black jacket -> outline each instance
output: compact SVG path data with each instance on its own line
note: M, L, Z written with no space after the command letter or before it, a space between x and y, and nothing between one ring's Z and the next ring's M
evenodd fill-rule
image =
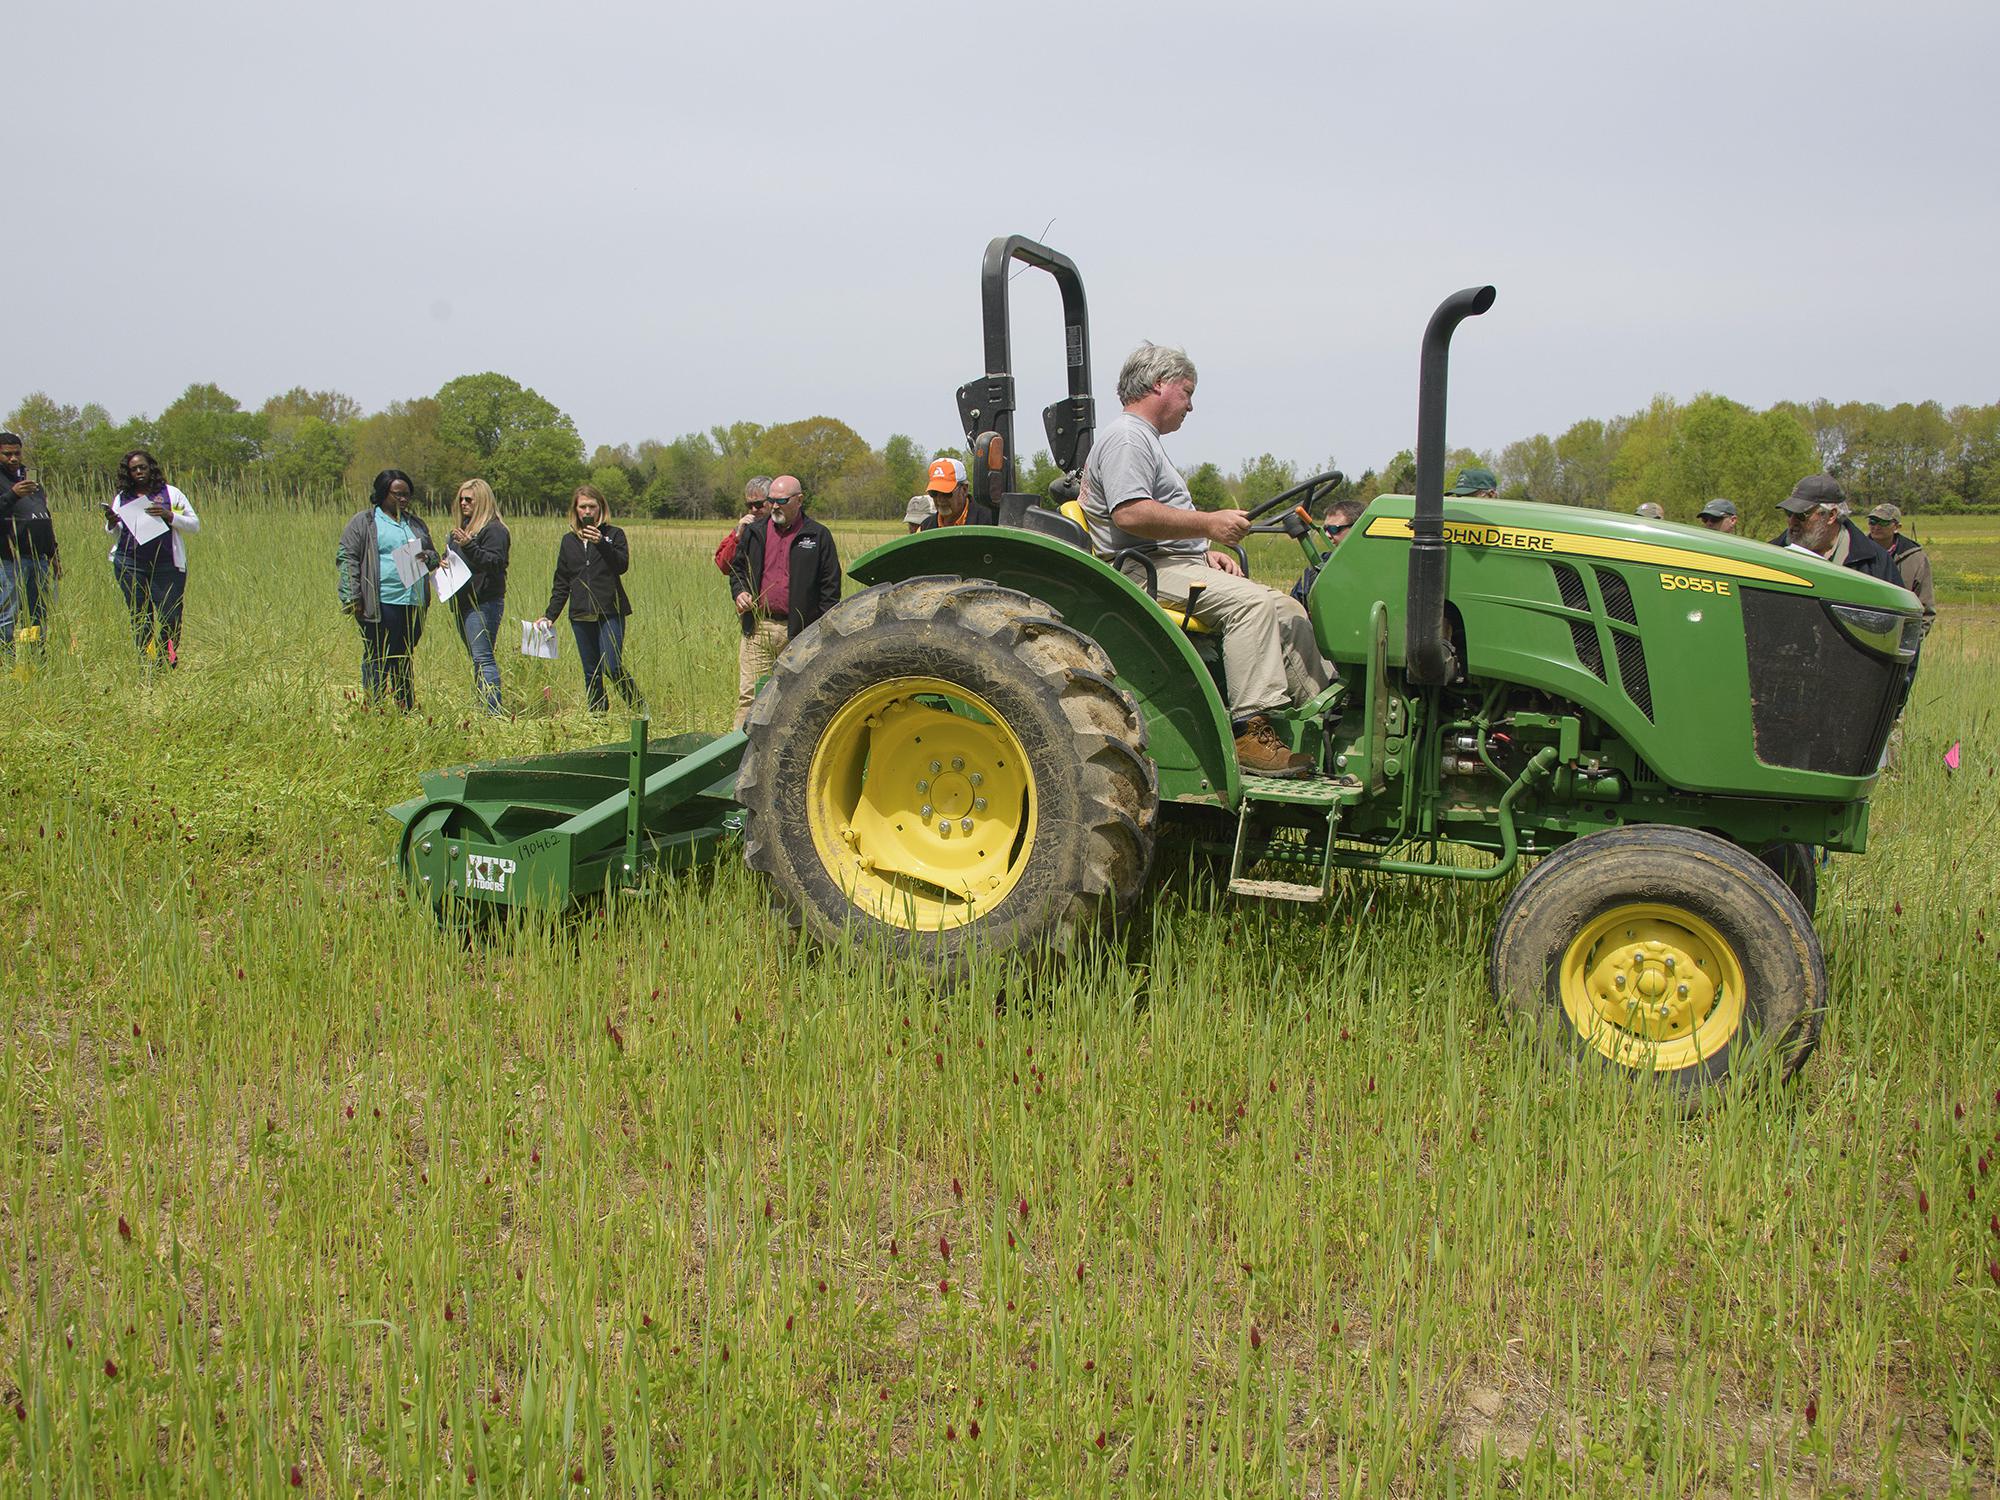
M1901 586L1901 580L1893 558L1850 520L1841 522L1850 544L1844 565L1848 568ZM1782 532L1770 541L1780 547L1787 545L1788 533Z
M800 517L799 533L791 545L789 560L790 599L787 620L788 638L803 631L840 600L841 570L834 542L828 530L809 515ZM730 597L746 592L755 598L760 592L767 531L773 523L768 518L761 523L745 527L729 575ZM740 631L747 637L753 632L755 611L739 614Z
M465 543L450 543L450 549L457 552L471 572L471 579L452 596L451 602L461 619L473 604L504 600L510 553L510 534L503 522L496 519L489 522Z
M614 525L604 524L600 527L602 540L594 545L585 543L574 529L565 532L559 549L550 598L542 617L555 621L568 601L574 614L630 616L632 610L620 578L629 568L629 551L624 532Z
M11 489L26 470L11 470L0 464L0 558L38 558L46 561L55 557L58 549L46 493L39 485L25 497L16 498Z

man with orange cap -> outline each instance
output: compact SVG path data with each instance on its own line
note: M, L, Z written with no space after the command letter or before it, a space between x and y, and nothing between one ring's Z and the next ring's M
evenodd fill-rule
M936 505L935 514L921 523L916 529L924 531L962 525L993 525L998 521L991 507L971 497L964 463L956 459L940 457L931 463L928 474L927 493Z

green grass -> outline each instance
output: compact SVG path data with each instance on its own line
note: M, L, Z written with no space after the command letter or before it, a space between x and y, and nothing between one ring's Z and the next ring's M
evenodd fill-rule
M331 599L336 515L276 517L209 503L193 552L184 668L142 677L101 555L69 519L70 572L48 659L28 681L0 681L5 760L0 847L9 1041L0 1056L0 1401L0 1494L289 1493L294 1467L306 1493L1668 1494L1991 1491L2000 1408L2000 1235L2000 994L1994 616L1948 608L1927 654L1897 769L1875 801L1874 851L1828 871L1820 923L1837 997L1822 1046L1794 1087L1685 1122L1658 1093L1544 1059L1491 1009L1483 960L1500 893L1408 882L1349 882L1327 910L1232 905L1180 886L1162 892L1131 955L1077 968L1032 994L985 972L947 990L873 956L797 949L740 866L658 884L575 918L443 931L392 878L389 806L431 765L620 738L583 713L576 662L504 661L515 720L476 715L468 664L442 613L419 653L417 715L371 713L356 701L358 639ZM662 726L723 727L733 704L735 631L709 552L721 528L635 527L630 659ZM556 523L517 525L511 619L540 612Z

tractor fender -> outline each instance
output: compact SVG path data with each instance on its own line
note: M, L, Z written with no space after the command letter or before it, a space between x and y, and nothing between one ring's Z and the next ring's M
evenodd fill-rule
M969 526L909 534L869 551L848 568L849 575L867 587L927 575L983 579L1041 600L1070 627L1096 640L1114 661L1117 685L1133 695L1146 721L1149 754L1157 766L1161 799L1233 807L1240 801L1241 786L1229 716L1213 680L1184 634L1142 589L1098 559L1060 540L1012 528Z

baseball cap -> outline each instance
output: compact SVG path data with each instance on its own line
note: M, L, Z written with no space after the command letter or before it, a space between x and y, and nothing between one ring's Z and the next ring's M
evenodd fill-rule
M1734 502L1724 498L1715 498L1707 502L1698 513L1700 517L1718 519L1738 516L1738 510Z
M1868 512L1868 519L1875 522L1886 523L1900 522L1902 515L1900 508L1894 504L1885 502L1876 506Z
M966 481L966 466L959 460L948 458L939 458L931 463L928 473L927 491L931 493L950 493Z
M1802 478L1787 498L1779 503L1779 509L1792 514L1804 514L1823 504L1837 506L1846 498L1838 482L1831 475L1819 474Z
M924 493L911 498L907 504L904 519L907 524L917 525L936 514L936 504Z
M1498 489L1498 480L1493 472L1482 467L1467 467L1460 470L1453 486L1447 493L1456 496L1472 495L1487 489Z
M1662 506L1656 502L1643 502L1636 507L1635 513L1638 517L1653 519L1665 519L1665 514Z

